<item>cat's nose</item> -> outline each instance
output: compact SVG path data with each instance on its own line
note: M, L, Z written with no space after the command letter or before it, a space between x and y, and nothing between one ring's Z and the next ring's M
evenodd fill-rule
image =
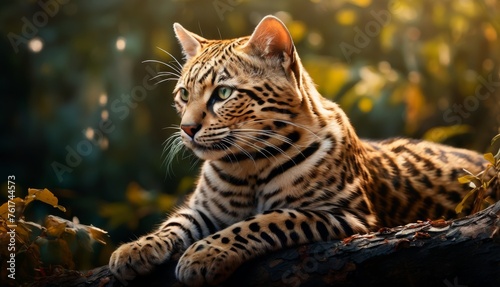
M188 135L192 138L194 138L195 134L201 129L201 125L197 124L184 124L186 125L181 125L181 129Z

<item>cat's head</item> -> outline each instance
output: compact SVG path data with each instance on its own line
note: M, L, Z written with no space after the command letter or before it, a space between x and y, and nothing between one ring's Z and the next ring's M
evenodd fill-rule
M279 150L282 145L293 144L301 135L297 132L300 122L302 108L301 87L301 65L290 34L284 24L278 19L272 16L267 16L257 26L251 36L228 40L209 40L187 30L177 23L174 24L174 30L182 48L186 60L180 77L174 90L174 104L181 118L180 131L183 143L199 157L203 159L219 159L223 157L236 157L243 154L250 158L252 154L265 153L264 148L274 148Z

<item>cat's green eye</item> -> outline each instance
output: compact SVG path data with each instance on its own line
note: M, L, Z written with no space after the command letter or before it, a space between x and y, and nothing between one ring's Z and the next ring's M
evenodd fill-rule
M189 98L189 94L187 90L183 88L180 88L178 92L182 101L187 102Z
M233 91L233 89L228 87L222 86L224 87L219 87L217 90L217 95L220 99L225 100L228 98L229 98Z

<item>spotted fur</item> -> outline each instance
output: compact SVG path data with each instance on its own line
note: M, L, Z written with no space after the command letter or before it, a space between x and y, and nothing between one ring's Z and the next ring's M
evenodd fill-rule
M457 182L464 168L476 173L487 165L480 155L474 152L417 140L393 139L379 142L363 141L358 138L345 113L335 104L319 94L301 63L288 31L278 19L268 16L257 27L251 36L230 40L207 40L175 24L174 29L187 58L174 92L175 107L182 118L178 137L172 144L176 150L180 142L204 161L195 191L184 204L153 232L118 248L110 258L110 268L117 277L124 281L149 272L157 265L168 260L175 254L182 255L176 269L177 278L187 285L217 284L226 279L241 263L265 253L295 245L342 238L357 233L365 233L383 226L394 226L421 219L454 217L454 208L468 189Z

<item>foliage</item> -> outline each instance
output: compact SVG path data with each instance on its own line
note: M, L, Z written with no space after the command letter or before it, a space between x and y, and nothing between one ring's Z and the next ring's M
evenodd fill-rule
M145 190L133 181L127 188L125 192L126 196L126 200L122 202L111 203L107 203L100 206L99 213L102 217L109 220L109 226L112 228L116 228L122 225L126 225L130 229L134 230L138 227L140 220L149 215L162 212L163 213L172 209L177 202L177 196L166 194L158 194L156 195L152 192Z
M457 205L455 210L457 214L461 213L464 207L472 201L472 206L471 215L485 208L490 205L495 203L494 199L488 195L488 192L493 192L500 193L500 149L499 147L497 154L488 153L484 154L484 158L488 161L487 167L482 171L476 174L474 174L464 168L464 171L468 174L458 179L461 184L468 184L472 188L464 197L461 202ZM500 133L492 139L491 143L492 147L497 141L500 141Z
M53 215L47 216L43 225L28 221L25 217L25 212L27 207L38 201L48 204L64 212L65 208L58 204L58 199L47 189L36 189L30 188L25 198L16 197L0 206L0 246L11 247L0 249L1 258L11 258L15 253L15 266L17 283L30 281L35 277L48 276L59 268L71 269L75 268L75 255L82 250L86 252L92 251L92 242L96 241L104 245L107 232L96 227L80 224L75 216L72 222ZM8 264L6 259L1 261L1 280L7 280ZM15 243L10 239L15 237Z

